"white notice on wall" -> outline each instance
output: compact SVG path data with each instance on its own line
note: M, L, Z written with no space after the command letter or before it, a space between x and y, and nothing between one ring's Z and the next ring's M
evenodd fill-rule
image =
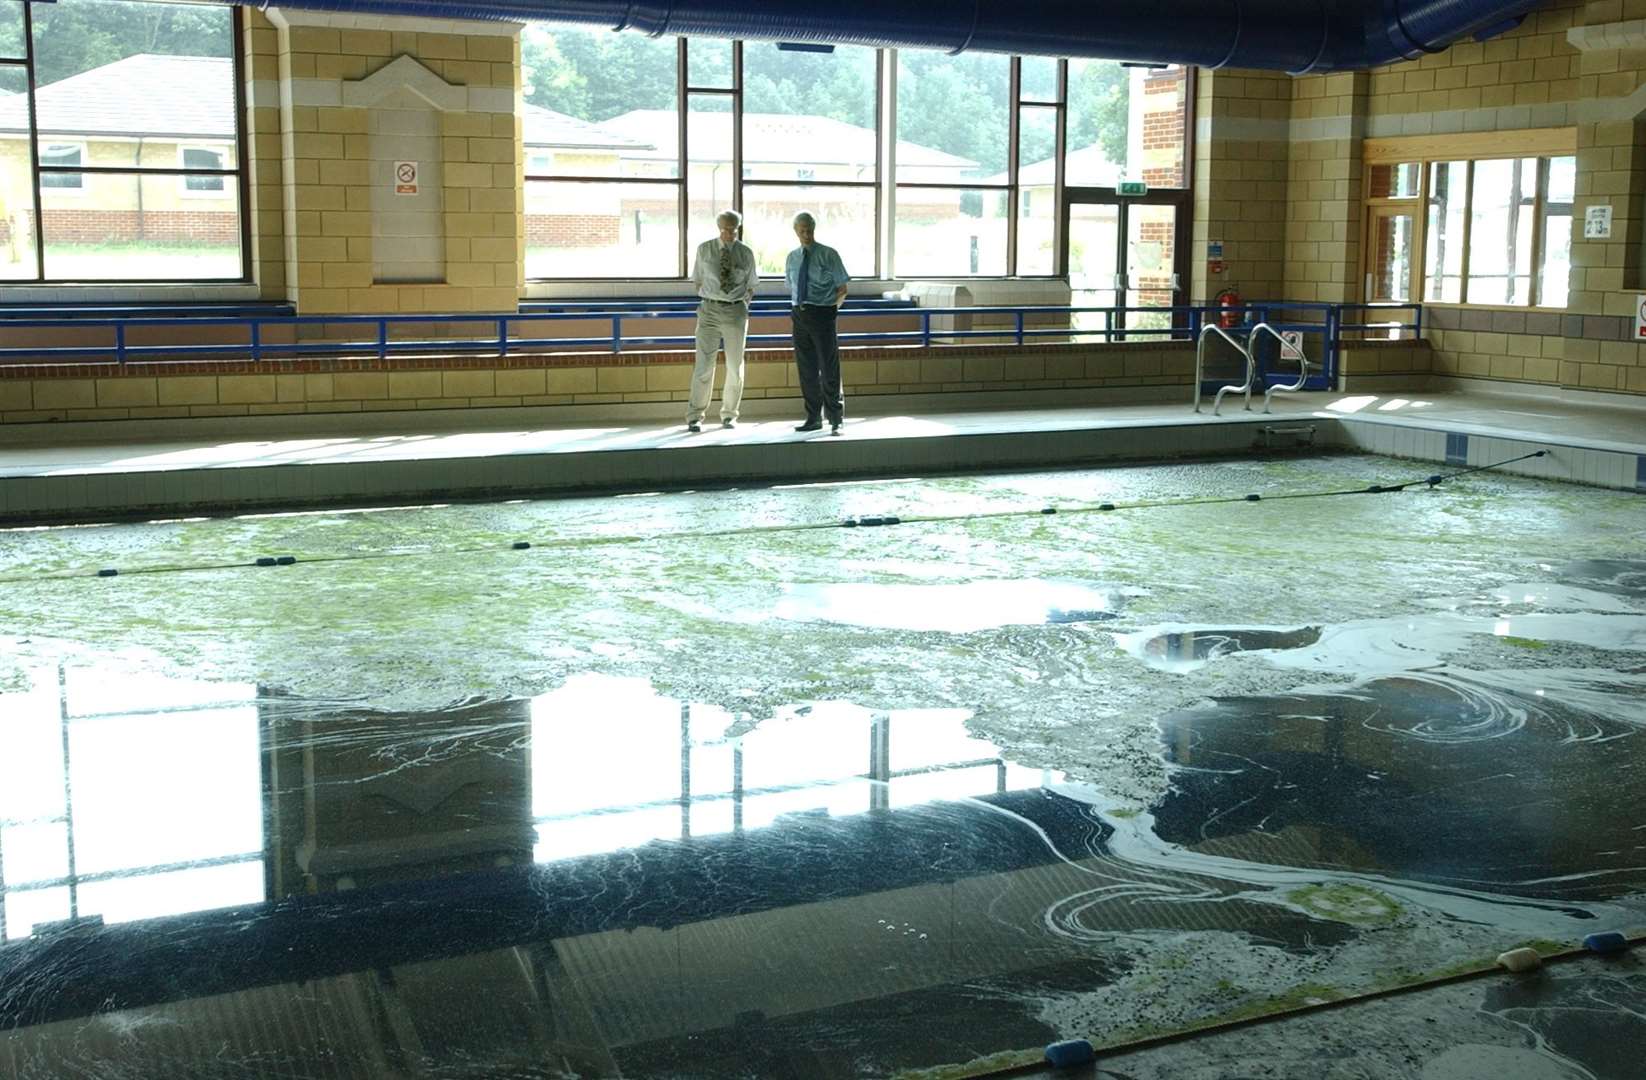
M394 191L396 195L418 195L418 163L414 161L395 161L393 165L394 173Z
M1635 340L1641 340L1646 339L1646 295L1638 295L1635 307Z
M1302 339L1303 335L1301 331L1281 331L1281 347L1280 354L1282 359L1298 361L1303 360L1304 356Z
M1612 207L1608 205L1597 205L1586 208L1584 219L1583 236L1587 239L1610 239L1612 230Z

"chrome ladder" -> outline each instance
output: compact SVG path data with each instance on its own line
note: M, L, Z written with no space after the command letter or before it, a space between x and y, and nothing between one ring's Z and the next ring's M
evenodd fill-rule
M1213 414L1218 415L1224 394L1229 392L1244 393L1246 399L1245 408L1251 410L1251 391L1254 380L1254 365L1250 349L1221 327L1212 322L1202 326L1197 347L1194 392L1194 412L1201 412L1202 385L1206 344L1212 333L1220 336L1240 352L1245 361L1245 382L1240 385L1231 384L1221 387L1215 395Z
M1301 390L1308 378L1308 361L1302 349L1300 338L1298 345L1298 357L1300 365L1300 371L1296 382L1288 385L1269 386L1264 392L1263 413L1268 415L1271 411L1271 397L1276 393L1289 393ZM1252 327L1248 337L1248 352L1254 349L1260 331L1271 335L1280 343L1283 357L1288 343L1282 335L1266 322L1260 322Z

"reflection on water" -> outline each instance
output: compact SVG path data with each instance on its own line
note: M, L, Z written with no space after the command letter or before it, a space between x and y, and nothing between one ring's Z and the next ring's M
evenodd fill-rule
M1184 671L1194 669L1220 656L1241 652L1300 649L1314 644L1321 638L1321 627L1312 626L1292 629L1245 628L1232 629L1192 628L1163 632L1148 631L1135 634L1115 635L1120 647L1152 666L1168 670Z
M1646 833L1640 830L1641 738L1635 726L1546 699L1518 700L1512 695L1434 678L1384 678L1359 686L1352 693L1230 699L1165 718L1161 726L1168 757L1178 765L1171 794L1153 810L1154 831L1162 843L1269 865L1336 868L1490 894L1566 901L1608 899L1646 888Z
M658 696L645 680L583 675L538 698L481 698L418 714L291 698L258 686L171 682L141 674L63 667L0 699L0 1066L5 1075L212 1075L223 1068L282 1075L779 1076L800 1052L811 1076L882 1075L1069 1036L1182 1026L1322 983L1345 993L1495 953L1505 937L1562 939L1642 918L1646 838L1639 828L1643 673L1587 662L1642 648L1642 617L1624 606L1621 570L1579 570L1564 591L1509 588L1521 609L1313 627L1149 629L1117 638L1153 679L1191 679L1250 662L1335 682L1282 695L1228 695L1160 721L1171 789L1149 807L1122 805L1095 782L1017 763L969 727L977 719L962 709L875 711L842 701L795 704L766 719ZM868 617L928 628L1057 621L1057 611L1111 612L1107 596L1017 584L1004 591L791 591L788 618ZM1448 658L1484 648L1473 667Z
M1078 584L1035 580L980 580L954 584L886 584L862 582L834 584L786 584L772 612L779 618L793 620L821 620L876 628L962 633L1013 625L1100 621L1115 618L1115 598L1111 593Z

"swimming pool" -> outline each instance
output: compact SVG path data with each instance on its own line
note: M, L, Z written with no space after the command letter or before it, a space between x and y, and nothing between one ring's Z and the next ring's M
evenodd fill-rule
M365 1075L400 1060L443 1074L554 1068L586 1075L877 1075L981 1059L1060 1037L1123 1038L1421 979L1479 962L1514 944L1646 924L1639 775L1646 637L1646 501L1632 494L1483 474L1388 494L1314 495L1421 477L1433 469L1357 455L190 521L0 533L1 773L4 861L7 921L0 981L1 1048L26 1076L73 1061L174 1069L194 1051L169 1022L308 1075ZM29 929L71 913L107 925Z

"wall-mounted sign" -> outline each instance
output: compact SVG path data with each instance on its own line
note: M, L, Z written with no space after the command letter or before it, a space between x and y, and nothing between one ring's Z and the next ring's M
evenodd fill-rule
M1303 333L1299 331L1281 331L1281 359L1300 361L1304 359L1303 344Z
M417 195L419 190L418 175L418 163L414 161L397 161L393 163L394 177L394 191L396 195Z
M1141 181L1120 181L1117 186L1117 194L1123 196L1142 196L1147 194L1148 189L1146 183Z
M1223 245L1222 241L1208 241L1207 248L1207 268L1209 274L1220 274L1224 272L1225 268Z
M1637 296L1635 316L1635 336L1636 340L1646 339L1646 295Z
M1586 239L1610 239L1612 231L1612 207L1607 204L1587 207L1584 218L1583 235Z

